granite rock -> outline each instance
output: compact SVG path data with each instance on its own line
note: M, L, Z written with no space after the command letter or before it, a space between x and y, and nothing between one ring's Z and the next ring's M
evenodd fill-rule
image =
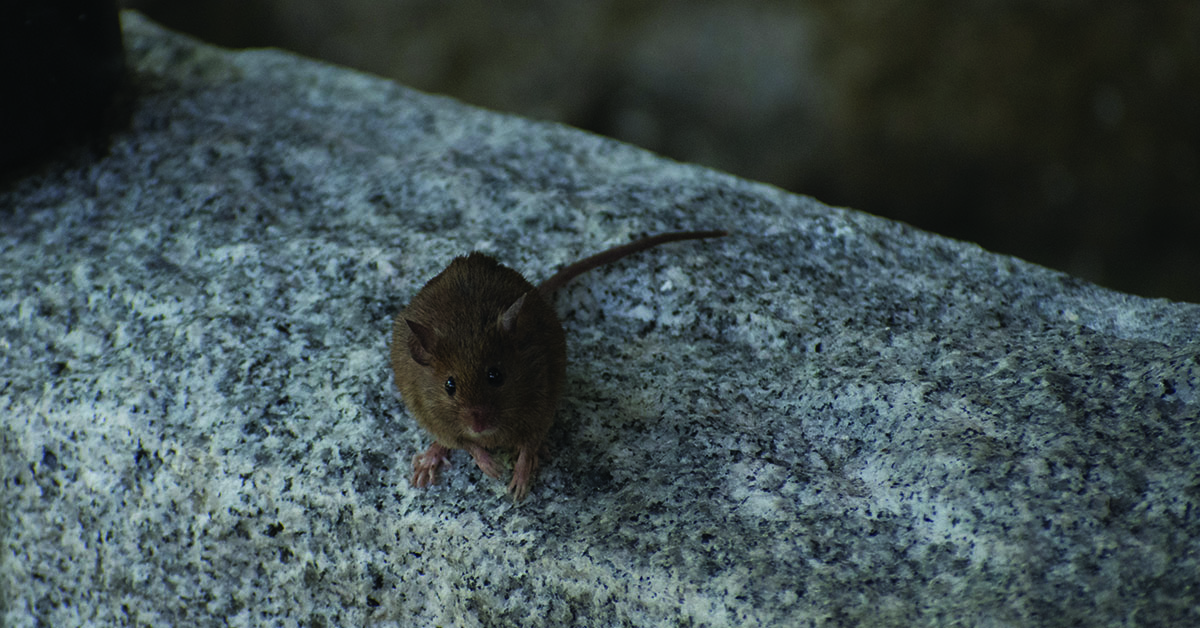
M645 152L573 129L484 111L358 73L274 51L229 52L202 45L127 13L122 15L137 101L131 125L102 157L79 156L0 189L0 535L0 616L4 625L404 625L1183 625L1200 623L1200 306L1128 296L968 244ZM569 339L568 387L532 497L516 506L459 451L439 485L422 491L408 486L410 458L429 442L408 416L390 382L386 342L392 316L429 277L462 251L487 251L537 281L565 262L647 232L720 226L734 232L723 240L668 245L586 275L555 296Z

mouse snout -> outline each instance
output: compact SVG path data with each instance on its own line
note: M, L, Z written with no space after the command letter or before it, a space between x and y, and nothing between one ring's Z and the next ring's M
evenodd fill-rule
M471 431L477 434L483 434L494 430L496 423L496 414L493 408L486 406L478 405L467 408L465 412L466 423Z

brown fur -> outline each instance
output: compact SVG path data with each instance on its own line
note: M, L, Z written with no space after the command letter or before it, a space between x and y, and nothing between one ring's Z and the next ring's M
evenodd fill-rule
M491 459L490 450L515 450L517 457L509 488L516 500L523 499L537 467L539 451L552 424L565 379L566 358L565 335L547 295L582 272L667 241L720 236L725 232L680 232L647 238L595 255L565 268L537 289L514 270L479 252L457 258L424 286L394 321L390 356L397 386L411 414L436 440L426 452L414 458L413 486L423 487L432 484L450 449L466 449L484 473L499 478L499 468ZM454 395L447 393L446 381L454 378ZM489 370L502 375L502 382L489 378Z

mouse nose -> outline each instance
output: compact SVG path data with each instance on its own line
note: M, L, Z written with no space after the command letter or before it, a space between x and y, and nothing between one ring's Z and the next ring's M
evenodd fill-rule
M485 406L472 406L466 410L467 423L472 431L478 434L494 430L496 421L495 419L496 415L492 408Z

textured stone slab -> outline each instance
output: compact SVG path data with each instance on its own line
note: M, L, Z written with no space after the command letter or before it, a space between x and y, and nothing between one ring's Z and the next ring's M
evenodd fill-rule
M0 190L0 451L3 470L0 605L4 625L664 625L1185 625L1195 623L1200 576L1200 306L1130 297L967 244L650 154L575 130L481 111L381 80L272 51L230 52L199 45L126 13L124 23L139 100L132 130L118 136L108 156L65 163ZM533 495L517 507L459 451L440 485L421 491L408 487L410 457L428 443L393 392L386 354L390 317L457 253L482 249L538 280L565 262L650 231L715 227L735 232L723 240L669 245L585 276L556 295L569 339L568 388Z

